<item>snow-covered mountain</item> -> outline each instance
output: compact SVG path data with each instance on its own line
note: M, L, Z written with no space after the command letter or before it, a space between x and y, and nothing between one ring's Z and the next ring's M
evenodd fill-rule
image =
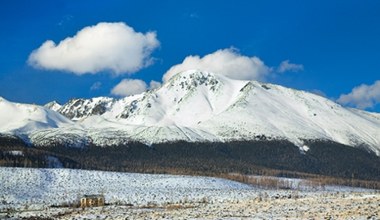
M114 99L106 97L97 97L99 98L85 99L71 99L69 102L62 106L55 102L54 101L47 104L44 106L58 112L74 121L75 121L94 115L101 115L105 113L113 103Z
M0 133L5 134L28 135L33 132L38 130L45 129L62 127L69 126L74 123L68 119L60 114L54 111L40 106L27 104L13 103L6 100L0 97Z
M62 107L62 105L61 105L57 102L55 101L51 101L53 102L50 102L44 105L44 107L45 107L54 111L56 111Z
M55 143L68 143L79 146L84 143L92 143L98 145L113 145L124 144L130 141L138 141L148 144L182 140L191 142L244 140L271 139L289 140L302 150L307 151L306 140L328 140L356 147L366 148L380 156L380 114L345 108L326 98L307 92L286 88L281 86L253 81L233 80L222 75L201 71L191 70L177 74L159 88L137 95L124 98L119 100L105 97L89 99L74 99L61 106L54 103L46 106L77 122L40 129L28 130L28 135L33 143L37 145L43 145Z

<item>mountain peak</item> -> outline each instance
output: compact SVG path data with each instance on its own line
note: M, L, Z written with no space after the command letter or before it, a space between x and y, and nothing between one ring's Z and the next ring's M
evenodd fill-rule
M200 86L204 86L209 87L210 91L215 91L217 86L220 82L219 78L223 78L223 76L221 75L210 72L197 70L188 70L179 73L172 77L167 84L170 87L178 87L182 90L192 90Z
M215 77L217 74L210 72L193 69L191 70L183 71L178 73L171 78L170 79L169 81L176 81L186 79L201 79L205 80L209 78L215 78Z
M50 109L54 111L58 111L62 106L62 105L58 103L58 102L54 100L55 101L52 101L44 105L44 107Z
M93 115L101 115L105 113L110 106L112 106L114 99L109 97L96 97L98 98L84 99L81 98L77 99L72 99L67 103L59 108L58 112L73 120L79 120L87 117Z
M171 78L181 77L192 76L192 77L199 76L203 76L207 77L210 76L214 76L217 74L212 72L206 71L205 71L197 69L191 69L189 70L183 71L178 73Z
M41 131L37 130L28 130L26 135L33 134L34 140L43 140L49 132L64 138L72 137L83 140L91 140L96 145L104 145L125 143L129 141L137 141L145 143L157 143L182 140L191 142L218 141L226 142L230 141L255 140L262 138L289 141L303 149L308 140L327 140L355 147L365 148L380 155L380 115L345 108L323 97L306 92L271 84L265 84L254 81L234 80L219 74L196 70L190 70L179 73L173 77L161 87L138 95L117 100L112 98L104 97L88 99L73 99L60 107L56 102L48 103L46 107L57 109L58 112L75 121L76 123L50 130ZM5 115L21 112L9 109L5 112L0 108ZM35 120L46 121L43 117L36 117L42 112L37 110ZM32 112L32 106L27 108L27 112ZM4 117L5 123L10 116ZM26 113L24 118L29 117Z
M10 102L3 99L0 102L0 133L15 133L24 135L31 132L41 129L52 128L58 127L62 125L69 125L71 121L56 112L49 110L43 107L36 105L16 103Z

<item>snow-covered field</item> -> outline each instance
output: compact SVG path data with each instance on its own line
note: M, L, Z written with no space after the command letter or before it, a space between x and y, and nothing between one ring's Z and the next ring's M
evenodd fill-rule
M302 218L307 213L312 217L313 211L321 213L330 213L333 217L343 213L349 216L348 211L359 211L351 216L367 218L372 215L378 218L380 213L380 194L374 191L344 187L328 187L323 190L317 191L305 188L301 191L295 190L265 190L233 181L218 178L171 175L158 175L62 169L2 168L0 170L0 219L11 217L19 218L33 216L69 219L123 219L127 217L139 219L144 218L152 219L159 218L175 219L184 218L205 218L218 219L223 218L230 219L248 217L272 218L285 217ZM56 208L50 207L76 203L80 197L86 194L103 194L109 205L104 207L89 208L85 210L74 208ZM295 185L302 180L294 180Z
M77 202L80 197L87 194L104 194L107 203L116 204L149 205L162 205L167 203L194 202L202 201L206 199L210 201L234 201L252 196L256 193L253 187L236 182L217 178L171 175L162 175L127 173L110 172L64 169L44 169L22 168L8 168L2 167L0 170L0 177L1 181L0 190L1 209L9 207L17 207L21 209L26 206L45 207L53 205L59 205Z

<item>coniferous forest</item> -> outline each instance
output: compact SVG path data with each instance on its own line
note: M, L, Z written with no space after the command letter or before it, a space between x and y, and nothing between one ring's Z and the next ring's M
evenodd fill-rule
M48 159L50 157L57 158L61 166L67 168L130 172L161 173L222 176L226 174L235 173L247 175L265 175L295 177L308 177L314 175L328 176L336 178L380 181L380 158L374 154L358 148L348 147L334 142L316 141L307 143L310 148L307 152L300 151L298 147L287 141L264 140L258 141L245 141L222 143L209 142L203 143L197 143L181 142L156 144L149 146L139 143L131 143L121 146L100 147L91 145L80 148L73 148L62 146L50 146L40 147L28 146L20 139L16 138L2 137L0 141L0 166L48 168L52 166Z

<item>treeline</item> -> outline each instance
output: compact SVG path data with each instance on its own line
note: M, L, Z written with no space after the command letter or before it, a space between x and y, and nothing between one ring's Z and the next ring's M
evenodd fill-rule
M80 168L77 162L68 158L64 155L58 155L53 152L42 149L35 148L31 146L26 145L21 139L15 137L3 136L0 135L0 166L9 167L26 167L41 168L45 168L49 167L49 162L48 157L55 157L62 163L63 167L72 168Z
M141 143L131 143L121 146L110 146L106 147L88 146L82 148L54 147L35 147L15 145L5 145L0 141L0 166L47 167L46 156L53 156L58 158L65 167L72 168L128 172L161 173L220 176L232 173L238 173L244 175L263 175L283 177L289 177L310 178L310 175L326 176L335 178L345 185L361 185L351 180L359 180L380 182L380 159L375 155L364 150L346 146L332 142L315 141L308 143L310 150L305 153L301 153L298 147L287 141L244 141L224 143L194 143L182 142L155 144L151 146L147 146ZM25 152L23 156L12 155L6 152L17 150ZM371 183L365 183L369 185L377 185Z
M68 168L80 168L79 163L75 161L64 156L58 156L53 153L32 148L26 148L22 149L7 151L0 151L0 166L7 167L21 167L44 168L48 168L51 166L51 162L49 161L49 157L53 157L57 158L60 163L61 163L63 167Z
M236 173L222 174L219 177L249 184L253 185L259 188L266 189L302 189L306 188L319 190L323 189L327 186L337 185L355 187L365 188L372 189L380 189L380 181L363 180L357 179L342 178L304 173L296 173L298 172L292 174L298 178L304 179L296 184L290 179L275 178L274 176L253 176Z

